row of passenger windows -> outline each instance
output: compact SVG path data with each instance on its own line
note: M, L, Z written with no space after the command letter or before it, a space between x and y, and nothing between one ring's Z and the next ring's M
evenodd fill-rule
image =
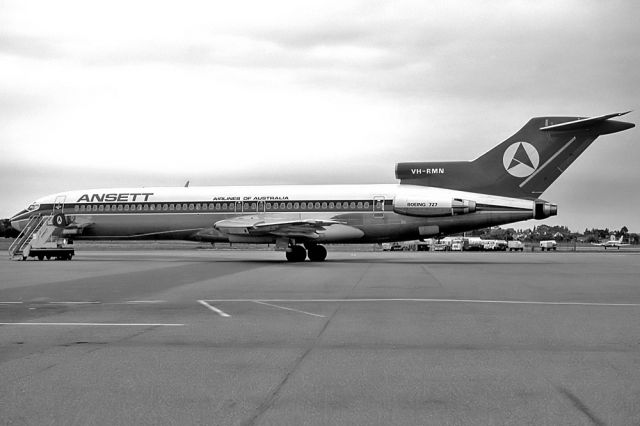
M233 202L214 202L216 203L150 204L77 204L73 207L75 212L96 212L167 211L201 211L240 212L240 206ZM263 211L292 210L371 210L371 203L368 201L349 201L327 202L264 202L246 202L242 203L242 211L247 212Z

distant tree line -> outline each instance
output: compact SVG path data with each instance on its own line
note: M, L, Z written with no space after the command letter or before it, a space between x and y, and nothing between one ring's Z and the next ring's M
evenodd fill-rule
M19 232L12 227L9 219L1 219L0 222L0 237L9 238L14 238L18 236Z
M574 242L586 243L597 242L609 239L612 235L619 239L622 235L624 241L633 244L640 244L640 235L636 233L629 233L628 228L624 226L618 230L611 230L607 228L601 229L597 228L585 229L584 233L572 232L565 226L560 225L554 226L545 225L543 224L529 229L499 228L501 227L486 228L475 230L466 235L477 236L485 239L518 240L526 242L535 242L552 239L561 242Z

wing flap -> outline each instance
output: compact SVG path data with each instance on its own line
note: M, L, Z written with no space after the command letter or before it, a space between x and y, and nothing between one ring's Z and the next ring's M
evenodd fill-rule
M309 238L313 239L318 237L318 232L323 232L327 226L338 224L343 224L343 222L330 219L299 219L289 220L280 218L270 220L267 218L256 216L242 216L235 218L222 220L215 223L214 228L222 233L230 235L249 235L253 236L270 235L281 237L298 238Z

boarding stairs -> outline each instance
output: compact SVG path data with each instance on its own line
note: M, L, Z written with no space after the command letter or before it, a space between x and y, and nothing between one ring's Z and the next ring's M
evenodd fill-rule
M25 260L29 255L32 248L57 247L62 240L61 238L53 234L57 228L53 224L53 215L33 215L30 219L19 235L9 248L9 255L11 260Z

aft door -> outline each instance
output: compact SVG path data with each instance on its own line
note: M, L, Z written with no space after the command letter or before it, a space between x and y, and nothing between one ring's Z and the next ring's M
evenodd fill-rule
M384 210L385 198L382 196L375 196L373 202L373 206L374 218L383 218L384 216Z

